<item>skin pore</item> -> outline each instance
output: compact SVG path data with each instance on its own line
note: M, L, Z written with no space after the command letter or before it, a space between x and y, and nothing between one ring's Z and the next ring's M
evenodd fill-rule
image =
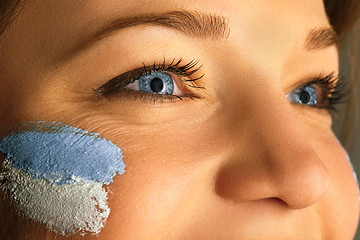
M110 215L102 232L97 236L71 236L65 239L237 239L353 239L359 215L359 197L358 186L345 152L331 130L331 118L328 110L289 102L286 95L320 74L338 73L338 53L335 45L311 50L303 48L310 30L329 26L322 0L236 1L175 0L169 1L99 1L60 0L56 1L29 0L9 31L1 40L0 59L2 93L0 100L0 135L5 136L14 126L31 121L54 121L97 133L123 149L126 174L116 176L108 188ZM133 92L126 92L104 96L94 91L118 75L146 66L168 64L181 60L185 64L197 59L202 67L191 77L196 78L205 75L193 84L204 88L188 88L178 79L176 83L179 89L201 97L177 99L156 99ZM182 10L225 17L230 29L223 37L192 36L171 28L147 24L123 28L105 34L89 43L89 39L101 32L118 19L147 14L159 14ZM0 197L0 211L2 217L0 222L9 239L44 239L56 236L42 225L18 216L8 198Z

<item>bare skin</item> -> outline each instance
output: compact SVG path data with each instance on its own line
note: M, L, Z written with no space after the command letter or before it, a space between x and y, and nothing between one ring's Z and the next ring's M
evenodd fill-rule
M97 236L70 236L65 238L45 229L42 225L18 216L12 204L0 197L1 228L8 239L81 239L198 239L268 239L309 239L353 239L359 216L359 197L358 186L345 152L331 130L331 117L327 110L292 103L284 96L309 78L322 73L338 72L338 53L335 45L310 51L302 47L310 28L329 27L322 0L296 1L292 0L212 1L199 0L135 1L92 1L64 0L58 1L30 0L0 44L1 89L0 107L1 125L0 132L3 136L9 127L29 121L55 121L99 133L119 146L124 152L127 173L116 177L110 187L111 192L109 202L111 213L102 232ZM94 90L119 74L147 65L162 62L164 58L168 61L181 58L186 62L197 58L203 66L200 72L206 75L197 83L206 88L197 90L204 98L167 101L139 100L130 95L108 98L95 96ZM113 32L100 41L75 53L68 54L81 43L119 17L127 17L145 13L163 13L181 9L226 16L231 31L227 37L220 39L191 37L178 31L163 27L147 25L132 27Z

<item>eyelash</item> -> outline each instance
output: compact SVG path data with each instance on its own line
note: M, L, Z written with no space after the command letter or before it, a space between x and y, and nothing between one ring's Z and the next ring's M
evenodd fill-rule
M346 78L341 75L337 75L333 72L325 76L320 75L312 79L302 86L311 85L316 85L314 84L320 85L323 91L324 104L316 106L318 108L336 112L337 111L335 107L338 104L345 103L348 99L349 92L346 91L347 87L347 83Z
M124 97L132 96L137 100L142 100L146 101L151 100L155 102L159 100L163 102L165 101L184 100L184 98L197 99L201 98L201 97L193 93L181 95L182 96L172 95L163 95L137 91L123 88L127 85L134 82L142 76L155 72L169 72L179 77L182 84L194 89L205 89L205 88L194 83L205 76L205 73L196 78L192 78L202 67L202 65L199 66L199 60L192 60L184 65L181 57L178 61L174 58L169 65L164 58L162 64L156 64L156 62L151 66L146 66L143 62L143 67L132 70L122 74L112 79L97 89L93 89L96 95L102 97L106 97L110 100L120 94ZM323 97L325 104L313 106L320 109L326 109L330 111L336 111L335 105L345 102L348 94L346 91L346 79L343 77L333 72L325 76L320 75L314 78L312 78L301 86L312 85L319 85L323 91Z
M147 100L153 100L154 102L158 100L165 101L184 100L184 98L189 98L193 100L201 97L195 94L187 88L191 93L189 94L185 94L180 96L176 95L170 95L152 94L152 93L136 91L123 88L127 85L136 81L142 76L149 74L153 72L168 72L174 74L179 77L182 84L190 88L197 89L205 89L205 87L199 86L195 82L203 78L206 74L203 74L196 78L192 78L202 67L202 65L199 65L199 60L194 59L184 65L181 57L178 61L174 58L170 64L166 64L165 58L161 64L156 64L156 62L151 66L147 66L143 62L143 67L135 69L120 75L114 78L108 82L97 89L93 89L96 95L103 97L107 97L109 100L113 97L115 97L119 94L133 97L138 100L138 99L146 101Z

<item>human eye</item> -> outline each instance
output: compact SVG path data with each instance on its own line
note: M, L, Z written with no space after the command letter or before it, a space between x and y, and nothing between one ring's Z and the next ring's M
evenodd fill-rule
M204 74L200 75L198 73L203 65L199 65L199 60L192 60L184 65L182 58L178 60L173 59L170 63L167 64L165 58L161 64L154 64L150 66L146 66L143 62L143 67L137 68L124 73L112 79L99 88L93 90L97 96L106 97L110 100L114 98L125 97L133 97L136 99L156 101L158 100L165 101L183 100L189 98L193 99L200 98L199 89L205 89L194 82L204 77Z
M324 76L319 75L318 77L312 79L308 82L297 88L288 94L287 95L288 100L292 103L297 104L306 105L314 107L319 108L335 111L335 106L340 103L342 103L346 100L347 92L345 91L346 87L346 83L345 78L338 76L333 72L328 75Z

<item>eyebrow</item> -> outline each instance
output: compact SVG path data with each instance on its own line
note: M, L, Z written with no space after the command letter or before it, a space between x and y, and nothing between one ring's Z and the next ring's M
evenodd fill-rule
M227 19L223 16L212 14L205 14L194 11L180 10L163 13L154 14L154 13L138 15L138 16L119 18L100 31L90 36L85 42L81 43L69 52L70 56L87 48L110 35L112 32L131 27L142 25L147 25L160 26L179 31L180 32L191 37L198 38L205 38L217 40L222 39L227 39L230 34L230 28Z
M161 26L168 28L177 30L192 37L218 39L228 38L230 31L229 26L225 17L212 14L206 14L197 12L195 11L179 10L166 13L158 14L146 14L128 18L121 18L113 22L104 30L96 34L95 38L105 35L110 32L117 30L134 26L147 24Z
M317 28L311 29L304 43L304 47L307 51L321 49L326 48L336 44L337 48L339 44L339 39L336 33L333 29L332 27L320 27L322 28Z
M212 14L208 14L185 10L178 10L165 13L156 13L144 14L136 16L120 18L112 22L105 28L88 37L86 41L79 44L65 54L59 61L72 57L75 54L90 47L99 41L109 36L112 32L140 25L147 25L160 26L175 30L194 38L204 38L216 40L223 39L228 39L230 32L230 28L227 17ZM336 33L331 26L330 28L317 28L311 29L304 43L304 48L307 50L312 50L325 48L335 44L338 46L339 41Z

